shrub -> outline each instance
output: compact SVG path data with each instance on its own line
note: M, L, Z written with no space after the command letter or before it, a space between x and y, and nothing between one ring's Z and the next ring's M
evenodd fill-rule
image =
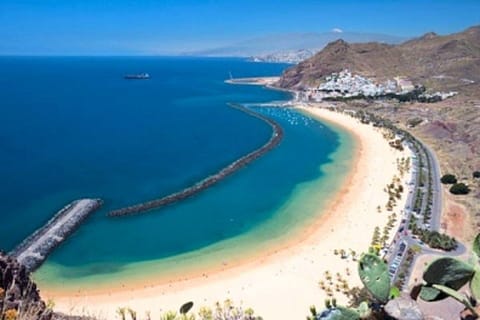
M441 183L446 184L453 184L457 183L457 179L454 175L450 174L446 174L441 177Z
M455 183L450 189L451 194L460 195L468 194L470 191L469 187L466 184L462 183Z
M417 117L418 118L412 118L407 120L407 126L412 127L414 127L418 125L423 121L422 119Z
M3 319L8 320L13 320L17 319L18 313L15 309L10 309L4 312Z
M474 171L473 174L473 178L480 178L480 171Z

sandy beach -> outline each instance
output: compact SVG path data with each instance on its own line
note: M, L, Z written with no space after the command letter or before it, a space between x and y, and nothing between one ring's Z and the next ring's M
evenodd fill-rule
M298 108L314 117L342 127L350 132L355 138L357 148L353 168L340 192L332 199L325 212L321 214L319 219L299 236L280 248L275 248L270 252L260 252L254 257L249 257L235 265L231 264L222 270L209 271L197 277L187 275L180 281L176 280L153 285L142 283L135 288L113 289L109 292L79 292L73 293L41 291L43 299L53 299L55 303L55 310L71 314L85 314L107 319L119 319L115 311L120 307L129 307L137 311L141 320L149 310L153 319L158 319L161 311L176 310L186 301L194 301L194 311L198 311L200 306L213 306L215 302L231 298L236 304L252 308L265 319L304 319L311 304L321 308L326 296L317 284L327 270L334 275L338 272L347 279L350 287L362 285L357 274L357 263L350 258L341 259L339 255L334 255L334 249L353 250L358 253L365 252L368 248L372 238L373 231L376 226L383 228L387 221L390 213L384 209L389 196L384 190L385 186L391 182L394 175L398 176L397 159L410 156L408 151L401 152L389 146L379 129L369 125L362 124L350 116L315 107L300 107ZM402 196L394 210L398 216L406 198ZM345 298L340 294L334 294L339 303L346 303ZM407 175L402 182L406 191ZM381 213L377 209L378 205L382 207Z
M253 85L268 86L272 85L280 79L280 77L252 77L248 78L234 78L225 80L225 83L241 85Z

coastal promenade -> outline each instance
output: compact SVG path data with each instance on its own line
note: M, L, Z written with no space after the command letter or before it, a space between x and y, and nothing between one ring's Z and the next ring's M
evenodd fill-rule
M111 211L107 216L116 217L142 213L153 209L157 209L170 204L189 198L210 187L257 159L277 146L281 141L283 137L283 129L278 123L260 113L254 111L241 105L231 103L230 107L241 111L251 116L261 120L270 125L273 131L269 140L261 147L241 157L220 170L216 173L180 191L161 198Z
M82 199L74 201L66 206L61 210L42 227L26 239L10 253L20 263L26 267L28 271L33 271L39 267L45 260L50 253L67 238L70 234L74 232L78 227L87 217L101 206L103 202L99 199Z

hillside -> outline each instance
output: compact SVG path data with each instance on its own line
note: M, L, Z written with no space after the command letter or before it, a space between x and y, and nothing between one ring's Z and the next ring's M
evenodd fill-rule
M447 232L460 239L469 240L480 226L480 179L472 179L472 172L480 169L480 26L476 26L459 33L443 36L429 33L398 45L390 45L378 43L352 44L339 40L331 43L314 56L285 71L277 85L283 88L298 89L318 86L330 73L348 69L353 73L381 81L398 76L408 77L415 84L425 85L428 91L457 91L459 94L452 98L436 103L425 103L415 102L401 103L395 100L384 100L370 101L358 100L336 104L347 108L371 112L388 119L411 132L432 147L440 160L442 173L451 173L456 175L473 190L468 196L455 197L445 191L446 199L442 225ZM412 128L406 125L414 119L421 122Z
M300 88L318 85L322 78L332 73L347 69L354 73L383 80L397 76L406 76L418 84L423 84L433 89L464 91L472 92L471 88L465 88L480 81L480 26L474 26L462 32L445 36L440 36L433 33L429 33L398 45L392 45L374 42L366 43L348 43L343 40L338 40L330 43L321 51L312 57L285 71L277 86L284 88Z

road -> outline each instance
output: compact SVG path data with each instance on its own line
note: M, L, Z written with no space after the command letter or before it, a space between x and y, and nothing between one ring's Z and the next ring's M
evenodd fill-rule
M411 217L411 209L413 209L417 191L420 187L417 174L413 178L414 183L413 192L407 194L407 198L405 206L405 213L402 218L407 221L401 224L395 241L393 247L389 250L388 261L391 274L392 282L396 282L395 281L405 257L406 250L400 250L401 243L406 244L408 249L414 246L419 246L422 250L415 255L414 259L410 265L413 266L416 260L420 255L427 254L433 254L453 257L461 255L466 252L466 247L461 243L457 242L458 246L455 250L448 252L440 250L432 249L418 240L413 238L408 229L408 223ZM434 152L424 143L416 138L418 142L422 147L416 155L419 162L421 159L429 161L430 166L424 161L426 169L426 176L424 189L427 192L423 192L421 211L417 213L422 217L425 213L427 205L429 187L432 191L431 217L429 221L430 229L436 231L440 231L443 204L442 199L442 186L440 180L441 173L438 160ZM427 178L429 177L428 166L431 170L431 181ZM411 266L408 275L405 282L407 284L411 270ZM417 173L424 168L416 167Z
M432 230L439 231L441 224L442 206L443 208L442 195L442 187L440 181L441 173L439 163L434 152L424 143L419 140L419 141L424 147L428 155L428 158L430 162L432 171L432 187L433 195L432 210L432 214L430 223Z

